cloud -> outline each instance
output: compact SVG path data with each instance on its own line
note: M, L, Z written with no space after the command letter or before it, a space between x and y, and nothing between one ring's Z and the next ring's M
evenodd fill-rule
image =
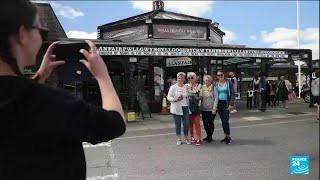
M56 14L66 18L73 19L79 17L84 16L84 13L82 11L74 9L73 7L64 5L61 3L56 2L52 1L42 1L34 0L31 2L44 3L49 3L52 7L54 10L54 11Z
M51 4L53 8L54 9L56 14L64 17L67 18L73 19L79 17L84 16L84 13L81 11L75 9L69 6L66 6L56 2L52 2Z
M258 40L256 39L258 38L254 35L251 35L249 38L254 41Z
M89 32L80 31L76 30L72 30L68 32L67 33L67 37L69 38L73 38L88 39L97 39L97 32L87 33Z
M290 29L282 27L278 27L280 28L276 28L271 32L263 31L262 30L261 35L263 42L270 44L272 48L298 48L297 41L298 31L295 29ZM313 59L319 59L319 28L307 28L305 29L301 29L300 32L300 48L303 49L311 49L312 51L312 55Z
M209 12L211 12L213 3L215 2L211 1L164 1L164 9L166 10L170 10L174 12L177 12L194 16L196 16L200 17ZM154 1L131 1L133 5L134 8L137 9L144 11L151 11L152 9L152 2Z
M224 33L225 31L225 36L223 36L223 43L227 43L226 44L231 42L238 39L237 38L237 37L235 33L231 31L226 29L220 28Z

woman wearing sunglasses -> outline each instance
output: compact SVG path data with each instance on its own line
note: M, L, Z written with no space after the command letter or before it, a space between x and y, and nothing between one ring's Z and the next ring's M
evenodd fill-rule
M222 122L222 124L223 130L225 134L225 138L220 142L224 142L227 144L231 144L230 127L229 123L230 115L230 111L233 109L235 100L235 93L234 88L232 82L229 81L225 79L224 73L221 71L217 71L217 76L218 82L215 84L214 89L214 99L215 97L212 114L213 113L214 114L218 113Z
M201 104L199 95L200 93L201 88L201 84L196 83L196 74L193 72L189 72L188 75L188 79L189 83L187 85L188 89L189 103L189 108L191 112L191 114L189 116L189 127L191 143L195 143L196 146L200 146L201 144L201 134L200 115L200 106ZM194 137L194 129L196 133L196 140Z
M3 145L0 151L0 169L1 179L14 179L18 180L27 179L56 180L60 179L77 180L86 180L86 162L82 142L88 142L94 144L105 142L120 136L125 132L124 114L118 97L108 74L108 70L101 57L97 54L94 44L90 41L86 41L91 48L90 52L83 49L79 50L87 59L81 61L90 71L98 82L100 88L103 107L96 107L58 90L39 83L44 83L56 67L64 64L64 61L57 61L52 53L56 43L51 44L43 58L40 68L32 80L23 77L23 71L26 66L35 65L36 57L45 39L46 30L41 26L36 7L28 0L3 0L0 9L0 22L1 26L0 35L0 113L1 117L0 140Z

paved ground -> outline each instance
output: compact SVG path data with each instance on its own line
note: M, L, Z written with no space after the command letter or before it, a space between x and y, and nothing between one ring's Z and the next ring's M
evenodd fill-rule
M300 103L294 103L288 110L276 108L272 108L263 113L254 110L250 111L246 110L240 108L240 112L232 115L232 135L234 142L230 145L223 144L218 141L223 138L223 132L221 128L221 123L219 118L215 119L216 129L214 136L215 141L211 143L205 143L199 147L184 144L180 146L176 146L176 139L174 133L172 118L171 116L163 116L153 115L153 118L149 118L144 121L136 122L127 124L127 131L125 135L113 141L96 146L84 145L86 153L88 168L87 178L92 180L113 179L136 180L169 180L173 179L180 180L204 180L211 179L224 180L241 179L245 180L270 179L319 179L319 121L315 120L315 116L314 109L310 109L306 104ZM310 175L291 176L289 170L289 159L291 155L306 155L310 156Z

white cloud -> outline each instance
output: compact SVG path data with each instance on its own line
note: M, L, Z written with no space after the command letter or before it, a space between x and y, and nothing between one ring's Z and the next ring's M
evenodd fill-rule
M226 44L231 42L237 39L237 37L235 33L229 30L228 30L221 28L220 28L224 33L225 31L225 36L223 36L223 43L224 43Z
M66 18L73 19L79 17L84 16L84 13L82 11L74 9L73 7L64 5L61 3L56 2L52 1L43 1L33 0L33 2L42 3L50 3L50 4L54 10L54 12L58 15L62 16Z
M68 32L67 33L67 37L69 38L73 38L88 39L97 39L97 32L87 33L89 32L80 31L76 30L72 30Z
M169 10L175 12L177 12L194 16L196 16L200 17L209 12L212 10L213 1L164 1L164 8L165 10ZM152 9L152 2L154 1L131 1L133 5L134 8L137 9L144 11L151 11Z
M84 13L69 6L66 6L62 4L56 2L52 2L51 4L53 8L54 9L56 14L59 15L64 16L62 17L73 19L79 17L84 16Z
M262 31L261 34L262 40L266 43L270 43L272 48L298 48L297 41L298 31L295 29L290 29L281 27L279 28L275 28L272 32ZM319 57L319 28L308 28L300 30L300 48L303 49L311 49L312 51L312 55L313 59L318 59Z
M258 40L256 39L258 38L254 35L251 35L249 38L254 41Z

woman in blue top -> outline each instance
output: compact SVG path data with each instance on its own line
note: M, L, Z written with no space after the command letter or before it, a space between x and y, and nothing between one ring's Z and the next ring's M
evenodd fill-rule
M235 100L235 93L232 82L226 80L222 71L217 71L217 76L218 82L215 84L214 89L214 97L215 97L212 114L213 113L214 114L218 113L222 122L222 126L225 134L225 138L220 142L224 142L227 144L231 144L230 130L229 121L230 115L230 111L233 109Z

